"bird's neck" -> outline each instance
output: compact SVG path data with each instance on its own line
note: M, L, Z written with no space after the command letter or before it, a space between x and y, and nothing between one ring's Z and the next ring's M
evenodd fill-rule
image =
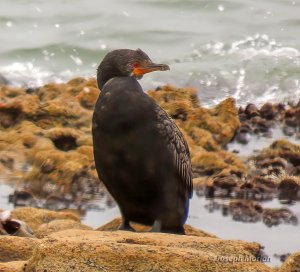
M99 66L97 70L97 82L99 89L102 89L105 84L111 79L115 77L122 76L124 76L117 66L113 64L110 64L104 61Z

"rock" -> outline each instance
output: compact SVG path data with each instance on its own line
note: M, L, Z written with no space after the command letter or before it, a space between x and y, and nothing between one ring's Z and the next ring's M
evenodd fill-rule
M300 200L300 180L299 176L285 176L280 182L278 188L278 199L282 202L280 203L290 204L294 204L294 202Z
M220 173L224 170L236 172L240 172L242 173L246 171L246 167L242 161L242 160L232 153L223 150L216 152L209 152L202 149L195 153L192 158L193 170L195 177L212 175L216 175Z
M11 212L9 211L2 211L4 212L0 212L0 235L10 235L24 237L34 237L32 229L23 221L12 218Z
M237 113L237 109L235 105L235 100L231 98L225 100L213 108L209 109L200 106L196 90L188 88L177 88L167 85L158 90L149 91L148 94L173 117L180 120L179 124L181 128L189 133L189 130L197 127L205 130L211 133L214 137L217 143L224 145L230 141L233 137L240 125L239 119Z
M218 271L227 272L231 271L268 272L273 270L261 262L233 261L223 261L219 258L228 258L228 260L245 256L254 258L260 254L260 246L256 243L248 243L240 241L226 240L222 240L217 238L190 236L184 236L168 234L154 233L136 233L120 231L113 232L99 231L68 230L55 233L43 239L40 245L35 251L24 271L108 271L192 271Z
M297 216L292 213L289 209L285 208L274 209L268 208L269 209L264 209L263 216L263 222L269 227L276 226L283 223L295 225L298 225L298 220Z
M39 242L38 239L32 238L28 238L12 236L0 236L0 262L20 261L24 261L29 259L32 255L32 254Z
M185 230L185 234L189 236L211 237L217 238L216 237L215 235L203 231L192 227L188 225L184 225ZM118 230L120 225L121 225L121 218L116 218L108 223L96 229L98 231L116 231ZM132 224L131 224L134 229L139 232L149 232L151 229L151 227L145 226L138 224L134 223Z
M284 254L274 254L274 257L278 259L282 262L285 262L287 258L291 255L290 253L286 253Z
M25 270L23 270L26 265L26 262L24 261L11 261L13 262L0 263L0 272L22 272Z
M266 103L260 108L259 112L262 117L266 119L271 120L275 118L277 114L277 110L276 106L268 102Z
M58 231L74 229L88 230L92 230L92 228L81 223L70 219L57 219L47 223L43 224L39 226L36 232L36 236L39 238L42 238L48 235Z
M23 208L18 208L12 211L12 217L21 220L25 222L32 228L34 232L38 231L40 225L47 223L49 223L54 220L61 219L67 219L72 220L76 222L80 222L80 216L75 214L76 213L60 211L62 212L59 212L51 211L43 209L32 208L28 207L21 207Z
M84 87L81 92L77 95L77 99L79 100L81 106L89 110L93 110L95 103L99 95L99 89L94 86L90 86L88 87Z
M273 122L269 121L264 119L259 116L256 116L251 119L251 123L253 127L252 129L256 134L261 133L268 133L270 128L273 126Z
M245 109L246 110L244 112L247 116L249 120L251 118L259 115L259 112L257 108L254 104L248 104Z
M233 220L235 221L248 222L246 223L253 222L251 223L260 221L262 216L263 210L262 206L258 203L252 201L242 200L231 200L228 206L229 212L232 216Z
M250 139L250 134L245 132L238 132L235 137L235 140L240 143L245 145L248 144L248 143Z
M277 140L279 141L275 141L270 147L270 153L274 156L278 156L285 159L291 163L295 166L299 166L300 164L300 145L296 144L294 144L286 140Z
M30 192L24 189L17 189L12 193L14 194L9 195L9 202L14 204L14 206L37 206L37 200L34 195Z
M51 203L47 202L48 207L55 205L53 196L67 195L69 200L84 206L85 202L93 197L93 193L101 189L95 168L91 132L92 110L99 94L95 79L75 78L66 83L60 84L51 83L34 89L16 88L8 86L1 87L0 99L0 126L0 152L9 149L14 161L4 161L0 163L0 167L13 165L5 170L19 179L26 182L24 188L37 198L51 199ZM205 108L200 105L196 90L189 88L177 88L170 86L161 86L159 90L147 92L154 99L174 118L184 135L189 145L197 177L208 175L217 174L226 169L246 171L245 165L236 155L221 149L233 138L240 126L235 100L231 98L226 99L212 108ZM14 165L27 165L27 170L20 173Z
M296 272L300 271L300 252L297 252L288 257L286 261L283 264L279 270L279 272Z

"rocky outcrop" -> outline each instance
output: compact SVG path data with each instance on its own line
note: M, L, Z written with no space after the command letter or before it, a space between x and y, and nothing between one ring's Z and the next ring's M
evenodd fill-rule
M58 220L70 220L74 222L75 223L79 223L80 221L80 216L74 212L69 211L59 211L61 212L52 211L44 209L39 209L28 207L21 207L23 208L18 208L12 211L12 216L17 219L21 220L25 222L31 227L35 234L35 232L37 232L41 233L41 227L45 228L45 224L50 224L50 229L52 225L52 221L61 222ZM69 226L71 225L66 224Z
M300 251L289 256L287 259L281 267L279 271L280 272L296 272L300 271Z
M203 271L218 271L227 272L231 271L268 272L273 270L260 262L250 262L246 260L257 257L260 253L260 246L255 243L246 243L241 241L223 240L217 238L173 235L172 234L150 233L136 233L120 231L114 232L100 231L67 230L55 233L43 239L41 244L36 250L26 266L25 271L109 271L181 271L190 272Z
M0 173L11 174L25 182L24 188L17 189L27 193L27 202L23 201L25 194L17 193L11 197L16 206L19 200L25 205L55 209L69 208L71 203L76 203L80 206L92 199L95 193L106 191L99 182L94 163L91 130L91 122L94 105L99 94L95 79L75 78L64 84L49 84L36 88L18 88L7 86L1 87L0 96ZM195 90L190 88L177 88L170 86L164 86L147 93L167 111L181 129L189 143L195 177L211 176L226 172L238 172L241 176L246 170L245 165L236 155L225 150L223 148L234 136L240 125L234 99L229 98L212 108L206 108L201 106ZM47 201L39 201L40 198Z
M34 250L38 244L38 240L34 238L21 237L11 236L0 236L0 262L20 261L24 261L29 259L32 255Z

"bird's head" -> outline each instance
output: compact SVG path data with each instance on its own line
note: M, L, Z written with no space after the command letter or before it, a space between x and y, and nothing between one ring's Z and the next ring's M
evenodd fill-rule
M97 77L98 87L101 89L108 80L114 77L121 76L131 76L141 80L144 74L149 73L155 71L165 71L170 69L168 65L164 64L157 64L153 63L146 53L139 49L134 50L126 49L120 49L109 52L104 58L100 64L97 71Z

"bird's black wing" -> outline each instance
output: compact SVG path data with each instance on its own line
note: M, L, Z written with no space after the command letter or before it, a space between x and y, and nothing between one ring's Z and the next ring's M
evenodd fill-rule
M186 141L183 135L180 130L176 124L166 112L160 107L157 104L155 110L157 118L157 127L161 136L166 140L169 149L173 155L174 163L179 174L186 189L187 189L191 198L193 190L192 175L192 169L189 149Z

